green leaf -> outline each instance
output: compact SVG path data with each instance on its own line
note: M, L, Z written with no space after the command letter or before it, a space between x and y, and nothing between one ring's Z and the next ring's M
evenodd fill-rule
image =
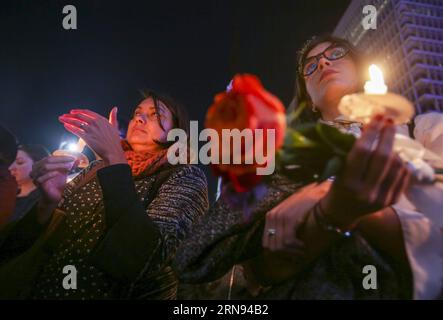
M318 123L316 127L317 132L323 143L332 149L333 153L342 156L346 156L349 151L354 143L356 139L352 134L344 133L338 129L322 123Z
M293 131L290 133L291 137L291 144L287 146L289 147L300 148L312 148L316 146L317 144L313 141L309 139L305 136L299 132L295 131Z
M333 176L335 176L339 173L343 166L344 162L341 157L337 156L335 156L332 158L327 162L323 172L320 178L321 182Z
M286 152L285 150L281 150L277 153L277 157L276 159L277 163L282 163L282 165L293 163L295 162L297 157L295 152Z

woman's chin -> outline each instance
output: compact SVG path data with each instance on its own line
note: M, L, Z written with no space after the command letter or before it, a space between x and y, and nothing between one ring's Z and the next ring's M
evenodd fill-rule
M143 151L150 150L156 147L157 145L156 143L151 140L151 139L146 138L144 139L133 139L129 140L128 138L128 142L131 147L134 151Z
M141 142L135 141L129 141L128 139L128 143L133 150L137 149L140 147L138 146L142 146L145 145Z
M342 97L347 94L352 93L355 91L355 87L334 79L331 79L331 80L327 82L324 91L324 96L327 97Z
M127 140L130 145L135 144L147 144L150 139L149 138L147 135L136 134L127 137Z

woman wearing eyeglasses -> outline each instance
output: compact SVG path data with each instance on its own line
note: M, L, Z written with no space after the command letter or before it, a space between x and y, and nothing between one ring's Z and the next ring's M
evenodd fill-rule
M443 273L443 241L439 225L431 221L418 211L403 195L397 203L369 216L360 222L358 228L369 242L388 258L394 259L396 263L404 268L410 267L412 274L413 297L417 299L430 299L438 297L442 289ZM296 101L306 101L308 106L299 118L303 121L320 121L349 132L357 136L361 136L361 124L347 121L338 110L338 103L343 95L362 90L367 67L361 56L350 43L338 38L327 36L315 38L308 42L299 54L296 90L296 96L293 102L294 107ZM401 134L408 135L417 140L427 148L443 158L443 114L436 112L419 115L408 125L397 126L396 131Z
M242 212L233 212L224 202L223 197L195 229L190 239L183 245L176 258L176 264L183 281L196 283L214 280L224 274L235 264L242 263L249 283L255 284L254 293L258 298L301 299L379 299L412 298L412 290L410 269L401 225L398 217L391 206L397 203L409 182L410 172L392 149L396 129L391 120L377 114L361 134L360 127L350 124L348 129L352 132L358 130L361 135L349 154L344 171L335 181L301 187L275 174L268 183L268 192L259 204L253 206L255 221L247 225L241 220ZM327 36L308 43L300 52L304 73L299 78L299 90L304 90L305 98L310 98L311 106L322 116L310 119L337 124L337 105L343 95L361 90L363 71L360 59L347 41Z

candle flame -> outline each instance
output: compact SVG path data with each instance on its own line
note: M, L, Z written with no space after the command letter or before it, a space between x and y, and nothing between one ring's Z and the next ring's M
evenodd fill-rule
M60 149L64 149L69 151L74 152L82 153L86 145L85 141L84 140L80 138L77 142L78 143L70 142L63 142L60 147Z
M67 148L69 151L76 152L78 151L77 143L70 143Z
M369 68L370 77L371 81L373 81L384 84L384 80L382 71L376 65L372 64Z
M367 94L385 94L387 91L387 87L384 82L384 78L381 69L374 64L372 64L369 68L370 80L366 82L364 87L366 95Z
M86 142L82 139L80 138L77 143L76 148L77 146L77 152L82 153L86 145Z

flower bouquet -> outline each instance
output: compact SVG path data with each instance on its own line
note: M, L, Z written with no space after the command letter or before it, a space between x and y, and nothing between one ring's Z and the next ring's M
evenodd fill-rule
M206 128L212 128L220 132L224 129L254 130L260 128L273 129L275 133L275 143L272 151L268 150L265 146L271 142L268 135L260 141L254 139L252 146L245 145L243 140L241 147L241 164L212 164L215 174L223 178L222 194L233 206L243 209L246 217L250 218L250 205L257 199L261 199L266 192L266 187L263 180L264 176L257 174L256 169L275 161L276 173L281 174L298 183L320 182L339 174L343 168L348 154L356 140L354 135L343 132L339 129L321 122L302 124L288 128L285 123L292 123L300 114L305 106L302 102L295 112L285 117L283 105L277 98L265 90L258 79L251 75L236 75L228 91L217 95L207 114L206 123ZM404 150L424 150L423 145L418 148L411 148L409 143L405 149L401 144L402 140L397 138L393 150L400 155L404 161L411 165L415 177L415 181L408 190L406 194L416 208L434 221L438 221L443 227L443 217L441 213L443 205L443 189L437 181L441 170L433 167L430 174L410 161L411 154L406 154ZM248 164L243 161L252 153L259 149L264 152L266 161L260 163L256 161ZM231 155L236 152L230 147L226 148L220 141L220 155L227 151ZM425 188L419 182L421 175L427 178L422 180L429 186ZM412 140L416 145L420 142ZM414 159L420 156L414 155Z

